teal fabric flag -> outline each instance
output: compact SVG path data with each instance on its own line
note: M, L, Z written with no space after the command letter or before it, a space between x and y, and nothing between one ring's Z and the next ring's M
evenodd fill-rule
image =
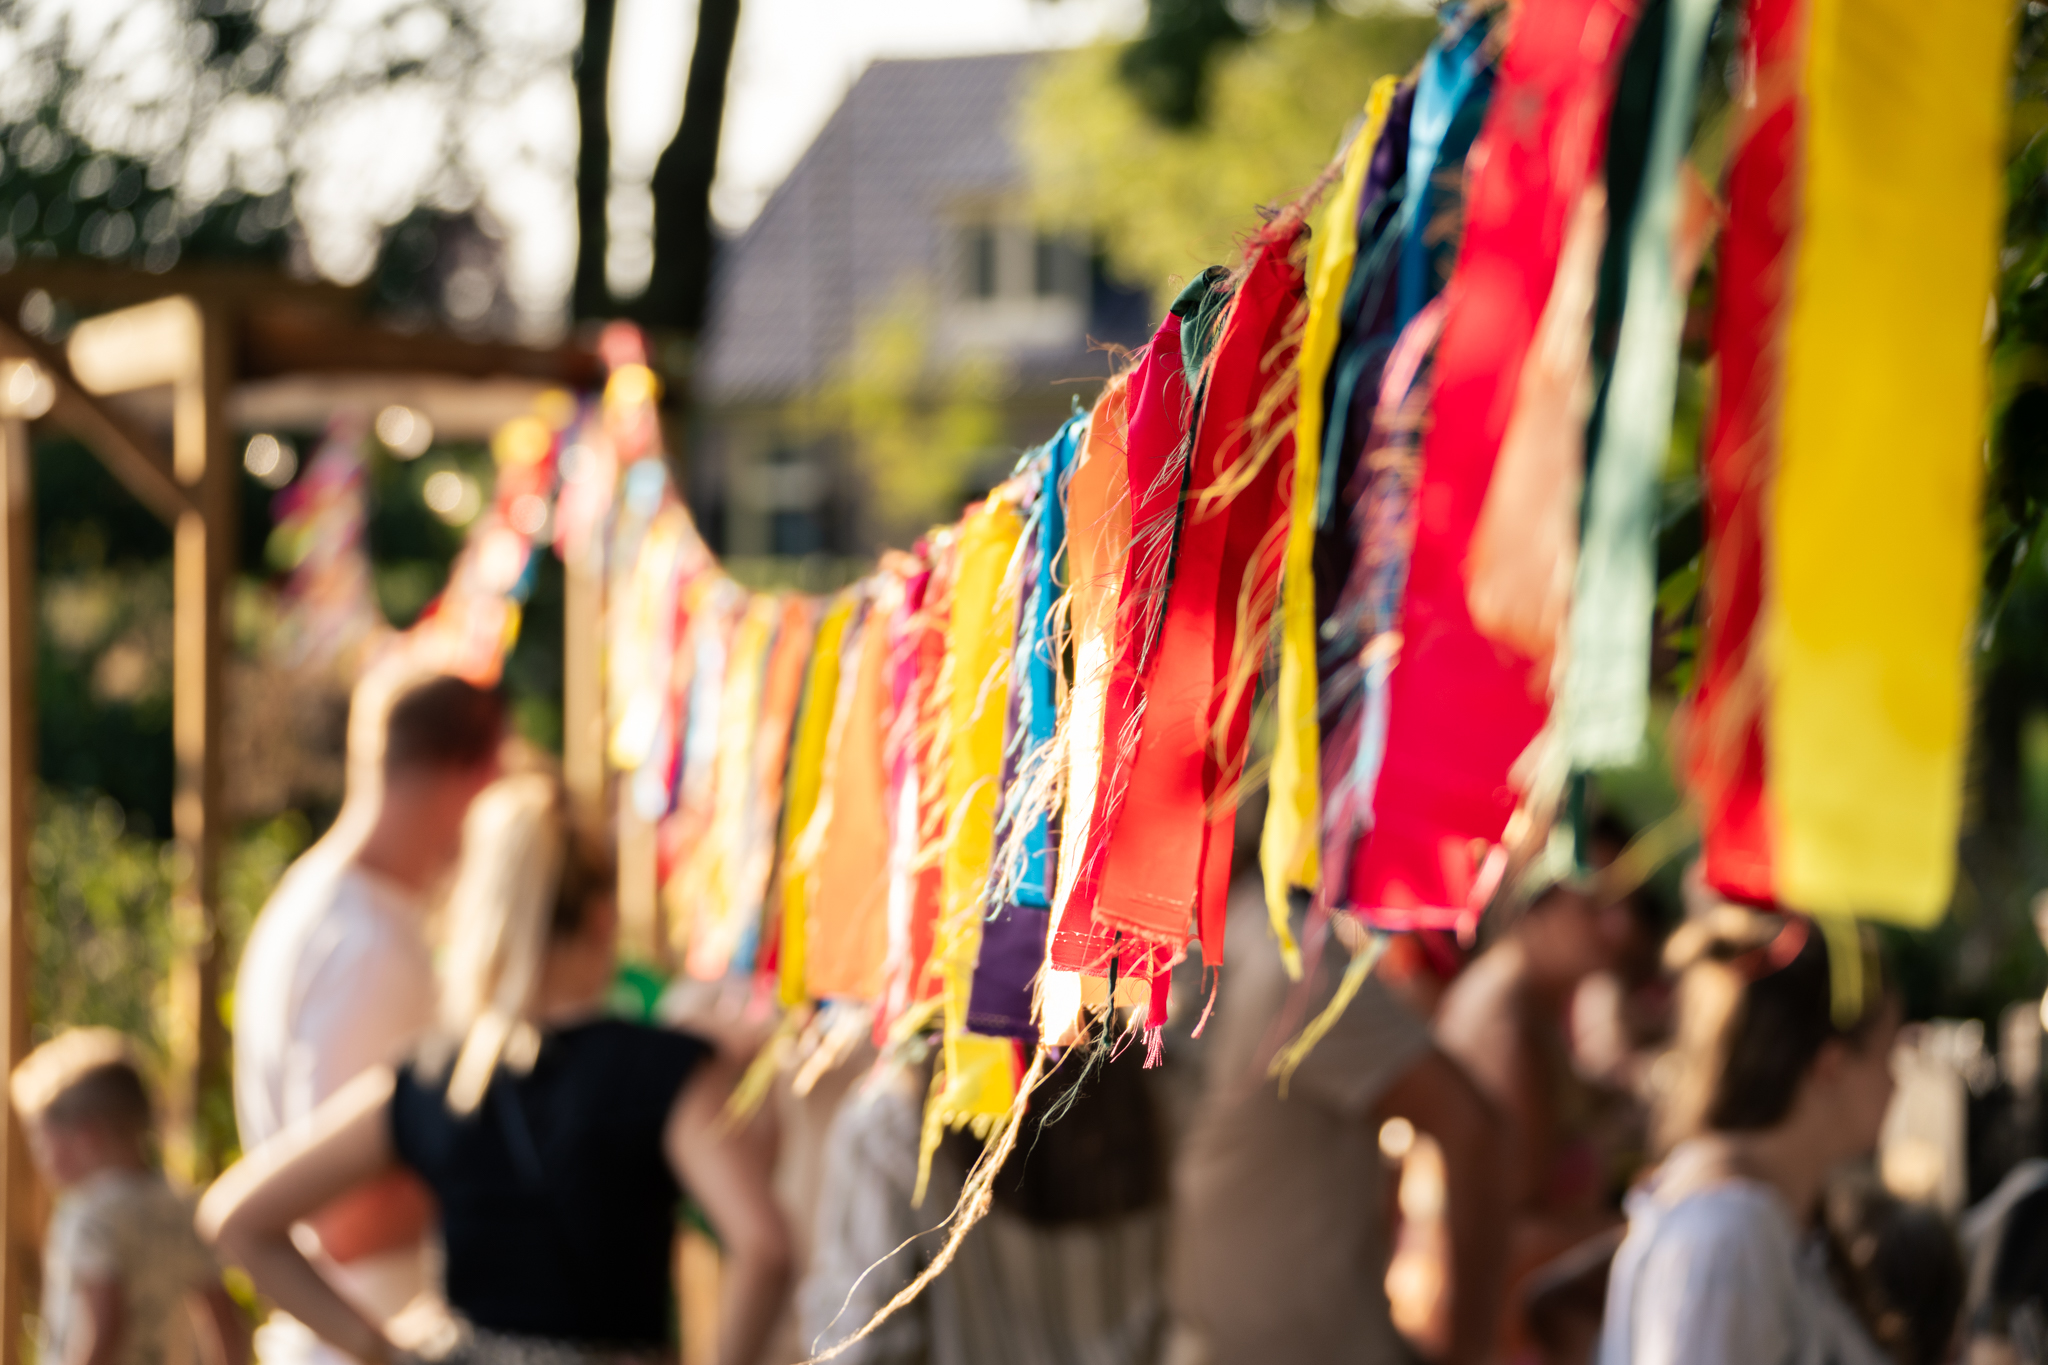
M1716 8L1714 0L1670 0L1665 18L1663 61L1641 190L1627 245L1625 296L1619 338L1591 459L1590 488L1569 624L1569 655L1562 699L1565 757L1574 770L1626 765L1639 757L1645 733L1655 592L1655 532L1659 476L1669 447L1685 302L1673 267L1680 169L1688 145L1707 31Z

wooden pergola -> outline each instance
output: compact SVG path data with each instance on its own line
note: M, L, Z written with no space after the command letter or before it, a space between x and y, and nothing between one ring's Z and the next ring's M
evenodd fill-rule
M265 269L193 268L161 274L78 262L28 261L0 277L0 319L14 319L37 289L85 314L61 349L0 320L0 472L6 496L0 523L0 613L7 663L0 680L0 897L4 897L4 1019L7 1068L24 1056L30 1038L29 843L34 828L36 595L34 581L31 421L76 435L136 499L172 528L174 537L173 732L175 775L173 835L182 852L173 905L178 956L171 994L171 1074L165 1098L165 1161L172 1174L196 1184L216 1171L219 1159L198 1123L201 1097L228 1079L228 1038L219 1007L224 957L218 907L225 785L221 741L227 602L237 560L238 431L320 427L334 410L403 404L425 413L444 436L484 438L550 386L590 391L605 377L597 354L579 345L533 348L385 328L363 319L359 291L292 280ZM572 565L565 604L565 773L579 800L601 802L605 785L597 629L603 585ZM20 1124L10 1115L0 1168L0 1365L18 1359L33 1186Z

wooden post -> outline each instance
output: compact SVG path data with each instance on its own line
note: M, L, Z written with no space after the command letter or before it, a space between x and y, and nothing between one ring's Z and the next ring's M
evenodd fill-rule
M0 745L5 751L4 777L0 777L0 848L4 848L0 893L5 895L4 970L0 970L0 990L4 990L5 1059L9 1074L27 1052L30 1033L29 888L29 842L34 828L35 734L35 597L33 587L31 449L27 425L17 418L0 416L0 486L4 486L5 504L0 513L0 563L5 581L0 596L6 663L0 670ZM4 1143L0 1142L0 1273L0 1365L17 1365L21 1358L28 1268L35 1253L35 1177L29 1161L21 1125L10 1104Z
M188 297L172 297L97 316L78 325L68 343L69 360L81 386L98 395L169 383L173 390L172 476L187 504L174 521L173 734L175 769L173 824L178 847L178 872L171 910L178 954L173 971L168 1041L173 1072L167 1097L164 1149L166 1167L175 1177L196 1185L217 1172L232 1124L226 1093L228 1042L218 1003L224 957L218 905L224 795L220 737L226 640L224 619L236 556L236 473L228 442L226 402L230 376L229 331L218 308L209 310Z
M581 815L587 818L604 817L604 706L601 655L602 574L586 554L567 556L564 566L564 623L563 764L564 782Z
M620 782L617 790L618 888L617 896L622 950L644 961L666 969L672 959L672 950L661 908L658 881L656 831L654 824L637 814L625 783Z
M207 1098L227 1096L228 1040L218 1005L225 954L218 907L224 800L221 730L226 645L225 616L235 563L237 481L224 417L230 375L226 328L217 314L201 314L197 362L174 396L172 460L175 476L195 505L176 522L174 540L174 830L181 852L173 905L175 940L180 947L172 987L172 1044L177 1071L166 1149L167 1163L177 1176L196 1185L216 1174L232 1130L229 1112L208 1113Z

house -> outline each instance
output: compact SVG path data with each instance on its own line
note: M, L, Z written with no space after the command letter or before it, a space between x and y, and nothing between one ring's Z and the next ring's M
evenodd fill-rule
M1149 330L1145 297L1107 281L1087 244L1035 231L1027 215L1025 173L1012 133L1018 101L1039 58L1034 53L884 61L869 66L752 225L721 251L697 380L697 413L687 460L688 493L714 549L738 562L755 557L864 557L918 529L876 484L872 436L888 437L926 461L924 419L969 405L975 449L940 449L947 436L930 435L931 505L943 519L1008 471L1020 451L1049 437L1077 399L1090 403L1112 363L1099 344L1136 345ZM957 443L963 424L932 420Z

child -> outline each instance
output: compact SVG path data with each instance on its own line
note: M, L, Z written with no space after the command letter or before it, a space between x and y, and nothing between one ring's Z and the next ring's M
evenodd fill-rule
M162 1365L174 1335L173 1318L181 1303L196 1307L202 1350L210 1365L247 1365L250 1333L240 1311L223 1289L217 1264L194 1231L190 1202L173 1191L148 1158L153 1126L150 1098L125 1038L110 1029L72 1029L38 1048L12 1074L10 1090L40 1174L58 1194L45 1243L39 1360L44 1365Z

